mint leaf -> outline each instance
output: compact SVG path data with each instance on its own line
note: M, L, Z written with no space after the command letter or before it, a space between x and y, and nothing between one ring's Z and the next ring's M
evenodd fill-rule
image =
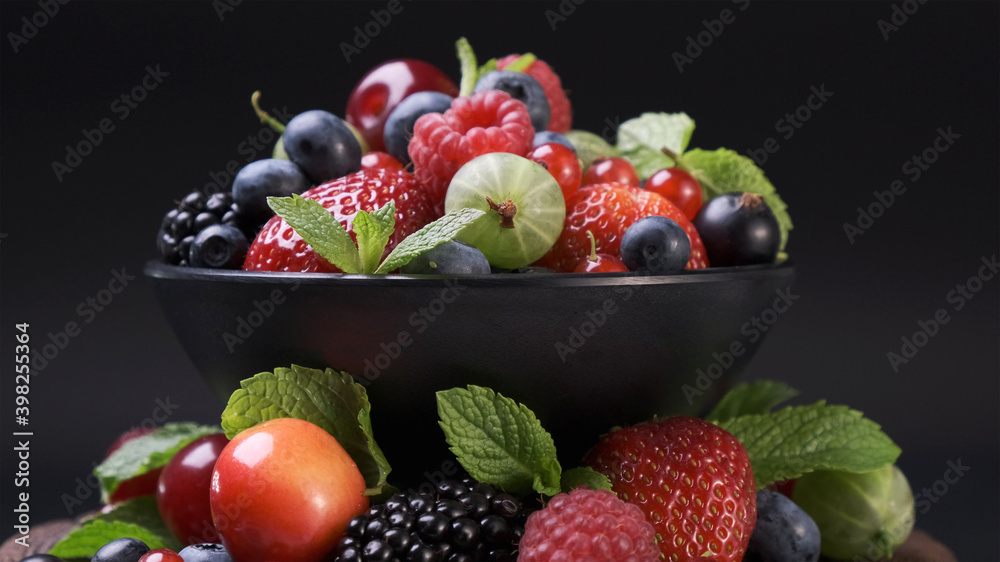
M578 157L582 163L582 170L590 166L592 162L598 158L604 158L620 156L618 149L613 146L601 137L591 132L580 130L571 130L563 134L573 146L576 151Z
M799 395L798 391L783 383L776 381L763 380L747 383L742 383L730 389L706 418L714 423L744 415L769 413L776 406Z
M118 522L140 526L162 539L166 546L176 551L183 546L166 526L158 511L157 499L155 495L148 495L130 499L114 505L110 511L106 513L102 512L92 519L109 523Z
M578 467L566 471L562 473L560 485L563 492L569 492L581 486L594 490L605 490L612 491L611 483L607 476L589 467Z
M778 481L798 477L817 470L838 470L850 472L866 472L894 462L902 451L880 428L878 424L863 417L862 413L843 406L829 406L822 401L812 405L787 407L774 413L743 416L720 422L719 426L734 435L746 447L758 490Z
M525 406L485 388L471 385L466 389L456 388L436 393L441 427L452 452L456 455L458 461L474 479L490 484L516 495L525 495L533 491L552 496L560 491L560 467L551 435L543 429L533 412Z
M504 68L504 70L520 72L525 72L529 66L535 62L538 58L532 53L525 53L517 58Z
M453 211L434 221L408 236L396 246L374 273L388 273L406 264L416 256L431 249L444 242L452 240L460 231L484 214L482 210L470 208L466 208Z
M713 151L695 149L683 154L682 160L685 167L701 183L705 201L727 192L735 191L753 193L761 195L776 217L781 231L781 241L779 250L784 250L788 237L788 233L793 227L786 205L778 195L774 187L766 177L764 173L751 159L726 148L720 148Z
M128 441L93 470L100 482L103 501L108 504L109 497L123 481L163 466L181 449L193 440L203 436L219 432L219 426L203 426L188 422L182 423L169 423L151 433Z
M143 542L152 549L163 548L169 548L175 550L181 547L177 543L168 541L163 537L139 525L118 521L93 520L72 531L65 537L53 546L49 554L63 559L80 558L90 559L98 550L110 541L125 537L134 538Z
M357 245L360 256L362 273L367 274L375 273L387 244L395 229L395 218L396 210L394 201L390 200L387 204L371 213L364 211L358 211L351 225L357 240Z
M360 255L357 247L346 230L333 215L315 200L305 199L297 194L290 197L267 197L268 205L282 218L321 256L346 273L361 273Z
M278 418L294 418L306 420L321 427L332 435L353 459L364 477L370 493L376 493L384 485L391 469L383 453L374 440L370 417L370 406L365 389L347 373L327 369L323 371L294 365L289 368L278 368L271 372L261 373L241 382L241 387L232 394L222 416L222 426L230 440L241 431L265 421Z
M475 85L479 77L479 71L477 64L476 56L469 42L465 37L461 37L456 42L456 50L460 63L461 74L460 89L459 95L463 97L469 96L473 93Z
M681 154L687 147L696 124L686 113L652 113L648 112L622 123L618 128L617 145L623 157L632 164L640 178L648 178L661 169L674 166L675 162L661 151L665 147L675 154Z

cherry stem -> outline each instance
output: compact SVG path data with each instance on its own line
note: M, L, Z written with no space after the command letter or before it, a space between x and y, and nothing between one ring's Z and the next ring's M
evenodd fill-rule
M255 91L251 97L251 103L254 110L261 122L271 127L272 129L280 134L283 134L285 130L285 125L269 114L260 107L259 102L261 95L261 91Z
M681 156L670 149L666 147L662 147L661 152L672 160L674 161L675 167L688 171L688 167L684 164Z
M591 246L591 252L589 257L589 261L594 262L598 261L598 258L596 250L596 239L592 231L588 230L587 233L590 240Z
M518 209L511 199L507 199L504 203L498 204L487 196L486 199L490 209L496 211L500 216L500 227L514 229L515 227L513 219Z

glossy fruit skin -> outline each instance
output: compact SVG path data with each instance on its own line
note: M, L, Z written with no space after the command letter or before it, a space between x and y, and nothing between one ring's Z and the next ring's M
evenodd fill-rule
M244 216L254 224L262 224L275 214L268 205L266 198L270 196L287 197L293 194L300 194L310 188L312 184L297 165L290 161L272 158L259 160L249 163L239 171L233 181L232 192L234 201Z
M64 562L61 558L47 554L35 554L22 559L21 558L20 562Z
M579 160L572 150L555 142L551 142L536 147L529 153L529 159L544 166L558 183L566 201L579 189L582 178L582 173Z
M121 482L116 490L109 496L108 504L115 504L136 497L155 494L158 478L163 468L158 468ZM129 430L120 435L111 445L105 455L105 460L109 457L123 445L131 440L153 432L157 427L141 427Z
M668 199L684 212L689 219L693 220L702 206L703 200L702 189L699 182L686 170L679 168L665 168L653 174L644 184L644 189L658 193Z
M756 492L748 455L742 444L728 432L706 421L688 417L674 417L649 421L609 433L584 457L584 464L609 476L613 490L624 500L639 506L656 530L661 553L669 560L700 556L708 552L722 562L739 562L742 558L756 521Z
M312 184L317 184L336 179L359 170L362 148L345 122L331 113L321 110L310 110L297 115L289 121L283 134L284 148L291 161L300 167Z
M757 520L747 548L749 553L753 553L763 562L778 562L789 560L808 562L815 562L819 560L821 539L819 529L810 516L786 496L776 491L762 490L757 493Z
M207 542L218 542L219 536L213 525L209 499L210 484L216 460L229 441L222 432L198 438L179 451L164 468L158 482L157 495L158 510L164 522L173 535L185 545Z
M245 236L238 228L227 225L212 225L198 233L191 244L189 252L189 264L193 267L223 269L238 269L243 262L249 248L249 243Z
M361 170L368 170L389 169L403 171L406 169L401 162L386 152L374 151L369 152L362 156L361 165Z
M595 258L589 257L580 263L573 271L575 273L600 273L623 272L628 272L629 270L623 262L617 257L606 254L597 254Z
M484 254L476 248L462 241L457 240L445 242L415 257L407 264L400 268L401 273L410 274L478 275L491 274L489 263Z
M551 116L547 129L557 133L564 133L572 129L572 109L571 104L562 86L561 79L546 62L540 59L536 59L524 71L534 78L541 84L549 103ZM518 54L512 54L497 60L497 68L502 71L521 56Z
M596 158L583 174L582 185L586 186L604 183L618 183L638 187L640 183L638 176L633 166L625 159L618 157Z
M534 78L527 74L513 71L496 70L484 74L476 84L474 91L479 92L494 90L503 91L525 104L529 112L531 123L535 131L545 130L549 122L550 116L550 107L541 84Z
M561 272L571 272L590 252L591 246L587 231L592 231L597 240L596 252L620 257L621 239L626 229L639 219L653 215L666 216L685 229L691 243L691 256L686 269L701 269L709 266L699 234L679 209L660 195L636 187L619 184L600 184L591 186L584 186L567 201L567 213L562 233L550 251L535 264Z
M186 547L179 553L185 562L233 562L233 560L223 545L216 543L200 543Z
M454 97L438 92L429 91L414 93L402 100L390 113L385 123L383 135L386 151L405 165L411 162L410 156L408 152L409 141L413 136L416 119L428 113L443 113L449 109Z
M351 518L365 511L369 506L365 482L355 463L343 448L329 433L312 423L292 418L279 418L259 424L236 435L217 460L212 478L210 500L213 519L226 549L235 560L287 560L318 561L333 549Z
M759 195L732 192L714 198L705 204L692 222L702 237L709 258L714 266L719 267L774 263L780 244L780 228L772 211Z
M139 559L139 562L187 562L176 552L166 548L159 548L148 552Z
M302 197L316 200L334 216L349 232L354 239L352 222L359 210L372 211L394 200L397 211L395 231L389 240L386 251L390 251L404 238L434 220L438 216L423 190L416 183L413 176L402 170L384 169L367 169L317 187L303 193ZM264 226L252 245L243 266L248 271L321 272L341 272L336 267L320 256L280 217L275 216Z
M137 562L151 549L143 542L133 538L121 538L112 541L106 544L99 549L92 558L90 562Z
M690 241L685 231L673 220L660 216L648 216L637 221L625 230L621 243L621 260L629 270L656 275L667 275L683 271L690 257Z
M358 83L349 96L346 111L346 120L358 130L367 142L370 150L377 151L385 151L386 147L383 141L383 132L386 120L392 111L400 102L413 93L424 91L437 91L453 97L458 95L459 89L447 75L436 67L424 61L413 59L394 59L381 64L369 71Z

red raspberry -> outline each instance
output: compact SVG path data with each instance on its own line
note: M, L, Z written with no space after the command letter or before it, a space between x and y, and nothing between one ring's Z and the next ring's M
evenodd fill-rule
M461 166L478 156L493 152L507 152L522 156L531 149L534 133L527 109L524 104L503 91L483 91L468 97L459 97L452 102L451 108L443 113L431 113L421 116L416 122L408 150L415 167L414 174L420 184L427 190L429 198L442 214L446 192L451 179Z
M664 216L674 221L687 232L691 245L691 256L686 269L699 269L709 267L703 243L697 231L684 214L668 200L657 193L618 183L606 183L582 187L567 200L567 213L562 233L548 253L536 263L560 272L570 272L590 254L591 246L587 231L591 231L596 239L596 252L620 257L621 239L626 229L639 219L653 215Z
M524 535L519 544L518 562L568 562L580 560L597 560L609 562L651 562L660 560L659 551L655 543L655 530L636 506L624 502L609 491L578 488L568 493L561 493L552 498L547 507L534 513L527 519Z
M396 204L396 227L385 251L390 251L404 238L435 219L433 208L411 174L401 170L384 169L365 169L318 186L303 193L302 197L315 200L332 213L355 239L351 223L359 210L370 212L383 206L391 200ZM309 272L341 272L338 268L319 255L281 217L275 216L265 225L252 244L244 264L244 270L251 271Z
M584 463L609 477L614 491L624 500L639 507L655 529L660 551L669 562L681 562L708 554L720 562L736 562L742 559L756 522L756 491L748 455L742 444L731 434L709 422L689 417L675 417L645 422L607 434L585 457Z
M572 121L572 110L570 102L563 88L559 77L547 63L539 59L528 66L525 72L537 80L541 85L549 102L551 115L547 130L559 133L565 133L571 129ZM502 70L521 55L511 54L497 61L497 68Z

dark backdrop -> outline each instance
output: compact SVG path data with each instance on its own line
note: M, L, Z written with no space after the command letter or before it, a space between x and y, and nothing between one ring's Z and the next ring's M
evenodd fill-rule
M530 50L552 63L571 92L577 127L597 131L647 110L686 111L698 121L693 146L757 149L773 136L780 147L763 166L788 204L796 224L788 249L797 264L799 302L780 319L745 375L778 378L802 389L804 399L848 403L877 420L905 451L899 461L916 492L927 487L935 497L917 522L950 545L963 560L996 560L998 519L998 279L990 280L957 312L948 292L978 273L980 262L998 252L998 5L994 3L666 3L586 2L405 4L348 64L340 48L387 3L251 3L217 14L224 1L192 3L68 3L24 42L10 36L42 9L38 3L2 2L2 168L2 362L2 534L12 532L13 343L15 322L29 322L36 348L74 321L82 328L31 382L31 511L34 522L66 515L62 496L87 493L86 474L118 433L157 414L157 401L170 404L170 420L217 421L220 408L172 336L139 271L152 254L156 225L173 200L205 184L232 160L242 161L254 150L240 144L262 129L248 108L249 92L261 88L266 106L286 106L293 112L320 107L342 114L348 92L366 70L385 59L403 56L429 60L458 77L452 42L464 34L483 57ZM909 362L894 371L886 357L942 307L951 317ZM852 245L843 228L898 179L908 188ZM107 118L114 127L73 170L59 180L51 165ZM806 102L813 86L833 93L788 140L776 128L777 121ZM917 179L903 163L932 145L941 127L959 136ZM727 8L736 17L679 71L673 53L684 51ZM116 99L141 84L149 66L168 74L126 115ZM136 277L100 311L88 304L121 270ZM949 461L971 467L956 483L944 484ZM96 493L73 512L96 506Z

